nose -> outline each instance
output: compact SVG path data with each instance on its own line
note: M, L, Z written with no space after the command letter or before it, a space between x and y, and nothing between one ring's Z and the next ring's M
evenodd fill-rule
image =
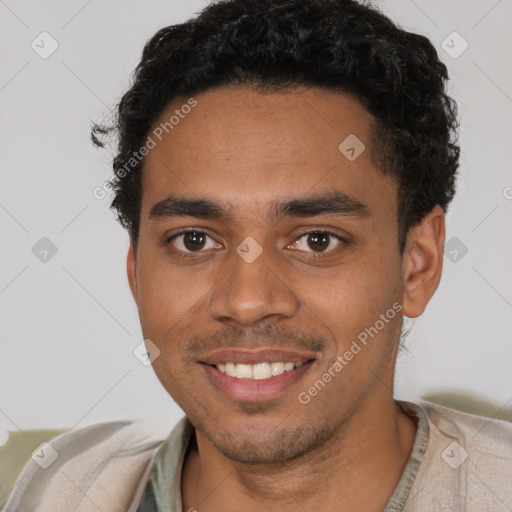
M270 254L264 251L254 259L242 257L238 252L233 251L226 260L226 274L214 288L209 303L210 314L214 320L246 326L251 326L269 317L284 318L294 317L299 308L299 302L283 272L279 270L279 266L272 259Z

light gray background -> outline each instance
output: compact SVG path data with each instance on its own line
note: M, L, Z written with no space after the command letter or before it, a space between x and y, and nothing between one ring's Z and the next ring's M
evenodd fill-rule
M0 70L1 160L0 221L2 241L0 264L1 351L0 356L0 429L69 428L108 420L158 416L175 423L184 413L170 399L150 367L143 366L131 352L142 340L137 311L127 284L125 265L128 237L115 220L107 199L97 200L92 191L111 176L110 153L94 149L88 140L91 120L101 121L109 105L115 104L129 85L130 74L139 60L142 47L158 28L189 19L207 3L203 0L99 1L0 0L0 38L2 65ZM397 365L396 397L414 401L427 392L449 389L469 391L504 406L511 401L512 323L512 234L511 114L512 108L511 37L512 1L427 0L391 0L379 2L383 10L407 29L426 35L435 44L453 79L450 92L460 104L462 164L457 196L447 215L447 241L456 236L469 250L455 263L446 257L441 285L423 316L413 322L413 330ZM43 30L49 32L60 46L47 60L40 57L30 46ZM455 30L470 44L467 50L455 60L440 45ZM49 237L59 251L44 264L31 250L42 237ZM447 39L457 52L460 40Z

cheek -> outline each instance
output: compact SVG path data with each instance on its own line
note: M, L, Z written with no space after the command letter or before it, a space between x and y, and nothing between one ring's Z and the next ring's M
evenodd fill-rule
M399 299L399 288L397 278L399 269L395 268L392 260L381 258L379 253L376 251L365 256L355 258L341 266L337 272L322 280L312 279L305 282L303 300L308 307L316 313L316 317L323 323L336 338L338 346L338 353L347 351L352 342L359 335L372 327ZM396 318L395 309L386 318L385 325L382 329L381 321L377 325L380 335L392 338L395 330Z
M144 254L139 263L139 288L138 309L142 327L145 335L159 337L163 334L172 332L174 325L179 331L180 321L188 316L192 318L197 312L195 311L205 294L208 288L206 283L201 282L201 279L193 278L181 269L170 265L164 258Z

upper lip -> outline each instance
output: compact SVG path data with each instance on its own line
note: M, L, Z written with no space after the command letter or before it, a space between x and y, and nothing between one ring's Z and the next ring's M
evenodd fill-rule
M296 363L300 362L304 363L314 358L313 354L302 353L294 351L290 351L279 349L249 350L245 349L222 349L210 353L203 358L200 362L213 365L224 364L229 362L237 364L255 364L263 362L291 362Z

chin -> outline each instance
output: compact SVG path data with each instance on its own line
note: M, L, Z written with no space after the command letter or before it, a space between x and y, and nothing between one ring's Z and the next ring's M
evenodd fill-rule
M329 439L331 433L326 430L316 430L312 425L293 427L286 427L270 429L268 427L259 429L243 427L238 431L228 431L223 434L219 432L214 434L201 429L206 438L226 457L233 461L248 464L280 464L292 461L308 453L313 451Z

